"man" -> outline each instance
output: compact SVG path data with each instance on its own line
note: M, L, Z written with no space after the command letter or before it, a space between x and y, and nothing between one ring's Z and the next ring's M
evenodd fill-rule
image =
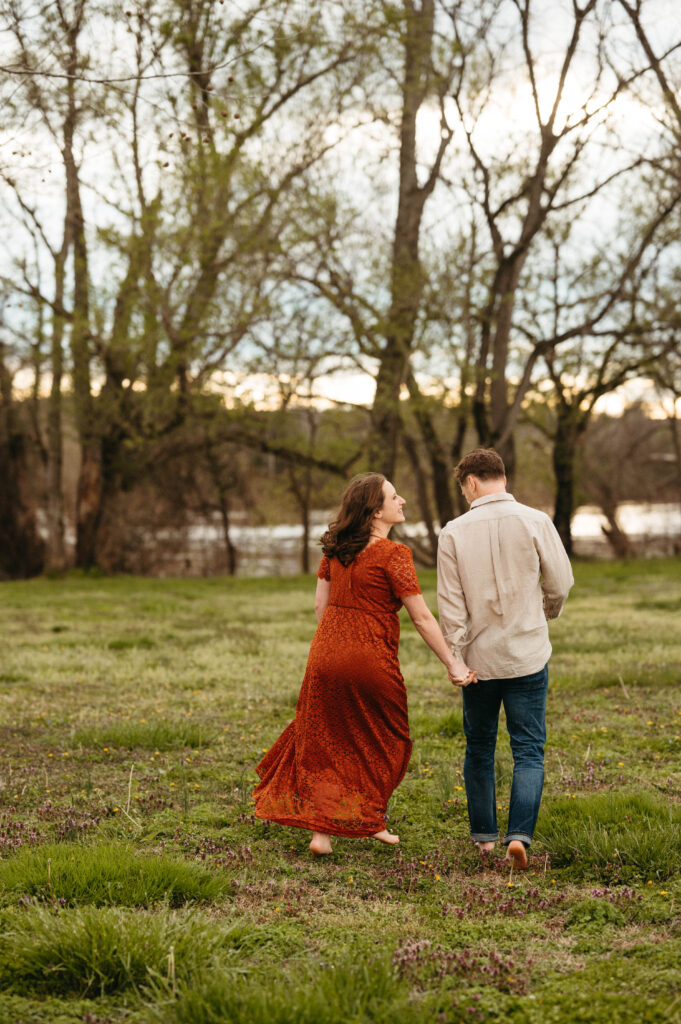
M505 466L500 456L492 449L478 448L466 455L456 467L455 476L470 510L446 525L440 534L438 556L438 604L441 630L453 653L478 676L478 684L462 689L465 736L467 741L464 770L471 835L483 855L492 851L499 834L497 829L494 760L500 707L503 702L514 764L507 831L504 838L508 857L516 867L524 870L538 815L544 779L545 712L548 681L548 661L551 651L547 620L559 616L573 582L570 563L554 525L546 514L517 502L506 490Z

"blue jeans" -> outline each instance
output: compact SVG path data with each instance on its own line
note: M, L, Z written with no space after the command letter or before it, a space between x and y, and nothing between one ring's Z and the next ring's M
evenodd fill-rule
M528 847L531 843L539 810L544 780L544 746L546 738L545 716L548 681L548 665L538 672L516 678L481 680L462 689L464 726L467 743L464 765L464 777L472 839L478 842L496 841L499 837L497 825L494 762L500 707L503 702L514 763L507 830L503 843L518 839Z

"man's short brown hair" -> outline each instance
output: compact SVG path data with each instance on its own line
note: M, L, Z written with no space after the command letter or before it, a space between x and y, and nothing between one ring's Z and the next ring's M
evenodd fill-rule
M461 459L455 469L455 476L458 483L461 486L469 475L473 475L482 480L497 479L505 476L505 466L500 456L494 449L479 447L470 452Z

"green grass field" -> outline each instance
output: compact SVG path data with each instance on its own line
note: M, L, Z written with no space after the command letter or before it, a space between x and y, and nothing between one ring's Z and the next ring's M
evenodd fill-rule
M255 764L292 717L314 624L312 578L265 580L160 580L78 578L2 584L0 686L0 1024L146 1022L173 1024L345 1024L349 1022L587 1022L612 1024L681 1022L681 562L668 561L576 565L576 587L562 618L553 624L546 790L528 874L512 877L500 855L484 870L468 836L462 768L464 746L459 695L403 614L401 664L409 692L414 754L406 778L390 802L390 826L402 836L399 849L364 840L335 839L332 857L314 860L306 849L310 834L254 820L251 797ZM497 752L501 825L508 802L511 758L504 733ZM434 609L435 573L420 572L426 598Z

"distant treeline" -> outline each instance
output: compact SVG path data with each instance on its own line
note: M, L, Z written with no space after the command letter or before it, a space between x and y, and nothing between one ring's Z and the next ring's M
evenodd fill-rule
M190 527L208 524L219 528L223 544L214 545L211 561L201 572L235 573L240 559L234 527L287 523L301 524L300 568L304 573L316 567L308 561L317 536L311 532L310 517L317 511L332 511L349 476L373 467L362 448L368 414L355 409L289 409L270 413L244 408L229 413L222 411L157 440L122 445L107 473L111 482L102 500L97 532L95 565L102 571L156 575L171 562L181 573L185 563L173 548ZM649 416L639 405L618 416L593 417L575 453L574 501L599 506L608 521L606 536L616 556L631 554L630 540L620 529L615 512L623 501L679 501L678 469L669 421ZM47 477L41 437L48 406L43 402L34 410L26 400L16 406L12 488L3 487L0 502L0 573L7 578L39 574L47 569ZM550 433L541 422L545 407L529 408L516 433L516 471L511 486L518 499L553 511L556 493ZM408 521L429 521L434 536L410 541L420 564L434 564L437 527L432 497L412 459L401 453L393 479L407 501ZM63 465L66 564L75 565L77 487L80 476L80 450L67 404ZM452 411L432 403L431 414L444 434ZM7 470L7 447L3 444L0 455ZM342 457L360 451L350 466ZM465 510L459 497L452 514ZM197 571L186 558L186 572Z

